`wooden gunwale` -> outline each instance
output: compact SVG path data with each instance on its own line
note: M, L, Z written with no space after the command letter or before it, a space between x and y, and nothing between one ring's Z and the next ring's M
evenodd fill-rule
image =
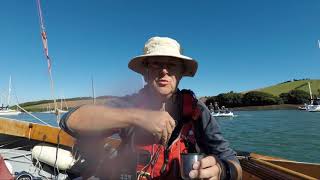
M276 172L281 172L285 174L289 175L293 177L292 179L304 179L309 180L320 179L320 164L318 163L311 163L292 161L281 158L274 157L262 155L254 153L250 153L250 155L248 156L251 161L255 162L262 166L276 170ZM244 168L243 176L244 174L244 179L256 180L257 179L264 179L258 177L253 173L255 172L249 172L250 167L247 171L244 162L243 170ZM240 162L242 161L240 157ZM272 175L271 173L270 176Z
M21 121L13 119L6 118L0 117L0 134L7 135L29 139L47 143L63 145L69 147L73 147L77 140L58 127L56 127L29 122ZM109 137L104 139L104 142L109 144L114 147L118 147L120 143L120 140Z
M0 134L8 135L25 138L27 139L50 143L54 144L58 144L66 146L71 147L75 144L75 139L62 130L60 128L51 126L45 125L29 122L21 121L13 119L6 118L0 117Z

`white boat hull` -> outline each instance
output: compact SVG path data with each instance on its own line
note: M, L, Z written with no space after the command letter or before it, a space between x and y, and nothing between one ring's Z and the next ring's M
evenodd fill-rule
M56 113L53 109L52 111L44 111L39 113L55 114L56 114ZM63 110L58 109L58 110L60 114L68 112L69 111Z
M4 116L9 115L17 115L21 113L22 112L18 111L9 109L7 110L0 110L0 115L6 115Z
M312 112L320 112L320 105L308 105L307 107L307 111Z
M214 117L234 117L234 116L233 112L223 113L220 112L216 113L212 112L211 115Z

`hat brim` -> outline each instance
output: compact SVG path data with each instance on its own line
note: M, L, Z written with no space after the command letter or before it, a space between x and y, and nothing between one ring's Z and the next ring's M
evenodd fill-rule
M185 67L185 70L182 75L185 76L193 77L197 71L198 65L197 61L189 57L181 55L176 56L170 55L157 55L153 54L151 55L143 55L135 57L129 62L128 67L132 70L138 73L143 75L145 71L145 65L143 64L145 59L149 57L170 57L178 61L183 63Z

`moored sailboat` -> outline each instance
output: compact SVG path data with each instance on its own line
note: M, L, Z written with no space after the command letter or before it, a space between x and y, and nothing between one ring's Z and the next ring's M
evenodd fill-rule
M320 112L320 98L313 98L313 95L312 94L310 82L308 82L310 97L310 105L309 103L306 107L306 110L309 112Z
M310 104L306 106L306 110L310 112L320 112L320 98L316 98L318 99L311 99L311 103Z
M17 115L21 113L20 111L14 110L9 108L11 93L11 77L10 75L9 82L8 94L7 99L7 106L4 106L2 103L2 106L0 108L0 115L2 116Z

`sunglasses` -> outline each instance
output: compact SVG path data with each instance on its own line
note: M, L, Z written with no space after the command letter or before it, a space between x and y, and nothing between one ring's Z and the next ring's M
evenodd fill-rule
M144 63L146 67L152 70L158 70L167 69L169 71L173 71L182 70L184 66L183 63L179 62L177 62L170 60L147 60L149 61L145 61L145 63Z

